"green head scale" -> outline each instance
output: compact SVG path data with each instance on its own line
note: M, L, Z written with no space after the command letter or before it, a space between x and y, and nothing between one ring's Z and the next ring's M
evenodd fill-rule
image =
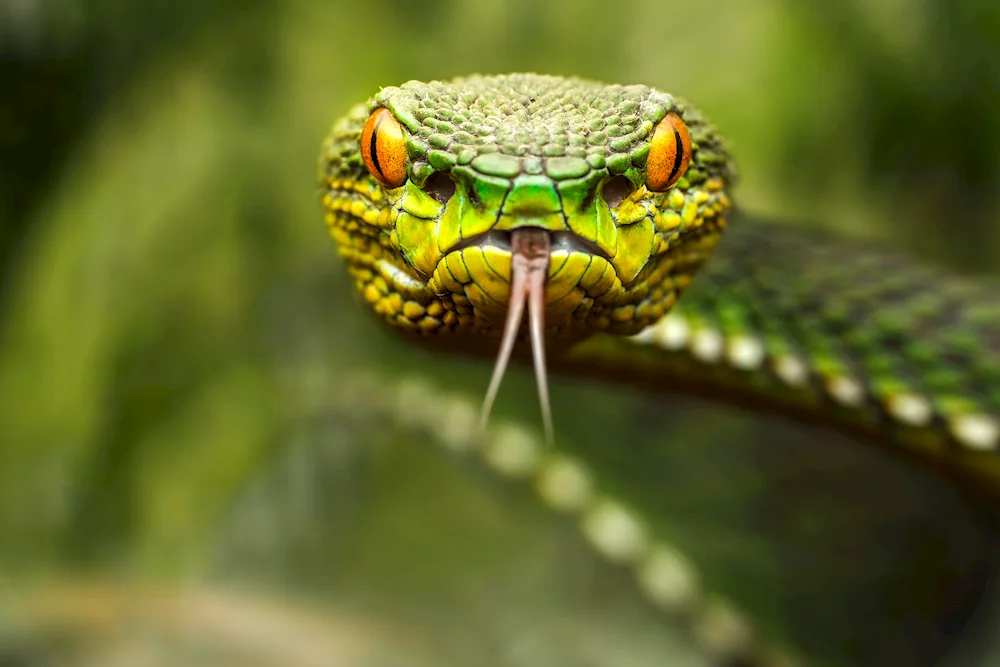
M597 332L632 335L661 318L673 305L712 250L726 224L733 168L723 143L699 113L668 94L643 86L623 86L532 74L512 74L388 87L338 121L324 145L320 163L325 219L362 297L390 324L428 337L500 338L500 352L484 415L488 410L516 340L529 340L544 396L544 344L578 340ZM529 313L527 327L521 321L525 308Z

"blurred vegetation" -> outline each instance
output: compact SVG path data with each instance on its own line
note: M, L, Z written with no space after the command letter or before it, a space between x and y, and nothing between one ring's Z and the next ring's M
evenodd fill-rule
M332 118L382 85L475 72L527 70L654 84L695 101L729 137L741 167L740 205L798 224L824 226L887 243L968 272L993 272L1000 254L997 220L1000 191L1000 12L990 0L896 0L880 3L761 0L712 3L559 1L206 2L6 0L0 7L0 563L7 655L16 664L105 664L150 646L95 628L127 604L80 581L144 582L170 591L235 587L297 609L268 615L237 599L230 612L257 636L305 637L323 651L392 664L659 664L704 664L674 624L643 604L628 576L598 561L569 524L543 510L529 492L434 450L430 436L349 408L353 373L425 377L474 402L485 386L489 368L411 350L386 334L357 305L322 226L315 189L315 154ZM592 464L606 488L642 511L662 538L690 555L711 587L741 605L764 633L812 658L810 664L931 665L952 645L975 608L995 552L996 518L929 473L831 436L675 397L653 397L563 380L554 385L556 420L567 448ZM521 373L505 386L498 412L534 429L537 419L530 378ZM150 616L150 626L168 634L171 615L197 614L178 603ZM327 645L305 630L317 624L344 639ZM155 664L196 664L190 652Z

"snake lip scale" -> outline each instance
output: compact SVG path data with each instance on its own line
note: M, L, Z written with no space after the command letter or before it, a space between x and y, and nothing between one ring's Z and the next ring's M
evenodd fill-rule
M548 233L551 251L558 251L577 252L602 258L610 263L611 259L608 253L592 242L571 231L555 231L549 232L536 227L525 226L518 229L537 229ZM493 246L509 253L511 249L511 230L502 230L492 229L486 232L469 237L460 241L450 248L447 253L460 251L474 246L479 247Z

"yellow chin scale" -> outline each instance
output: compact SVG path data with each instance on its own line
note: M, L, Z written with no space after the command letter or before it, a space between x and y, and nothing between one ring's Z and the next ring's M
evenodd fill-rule
M326 222L360 294L373 310L392 325L423 333L479 331L498 336L509 303L511 258L509 249L486 243L448 252L460 239L443 239L439 233L443 216L454 215L452 209L411 195L412 184L387 191L367 179L328 179L323 200ZM698 267L708 258L725 224L724 216L730 205L720 182L715 178L685 194L675 190L650 202L647 191L637 190L611 213L611 231L615 252L611 261L595 254L558 248L552 250L545 292L547 335L579 337L598 331L627 335L639 332L668 313Z
M391 325L427 333L468 332L499 336L512 300L511 239L521 229L541 229L549 235L549 263L535 274L546 278L538 289L544 305L545 337L583 337L600 331L630 336L656 321L669 311L719 239L730 203L725 191L733 177L727 150L702 116L669 95L643 87L592 86L592 95L570 109L562 98L565 79L525 76L540 91L523 99L520 77L485 79L483 84L509 101L486 113L487 98L455 97L451 84L415 84L386 89L339 120L324 145L321 166L325 220L361 296Z

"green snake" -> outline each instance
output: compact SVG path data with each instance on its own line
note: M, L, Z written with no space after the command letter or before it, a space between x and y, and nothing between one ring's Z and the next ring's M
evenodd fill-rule
M677 388L830 425L957 475L996 498L1000 493L1000 306L995 285L972 281L878 250L739 215L729 203L736 173L726 144L705 117L682 100L644 85L623 86L534 74L509 74L387 87L337 121L321 149L320 176L326 222L361 297L390 325L429 345L460 352L500 352L482 412L485 421L510 354L533 355L547 436L553 438L546 383L546 352L558 369L661 388Z

